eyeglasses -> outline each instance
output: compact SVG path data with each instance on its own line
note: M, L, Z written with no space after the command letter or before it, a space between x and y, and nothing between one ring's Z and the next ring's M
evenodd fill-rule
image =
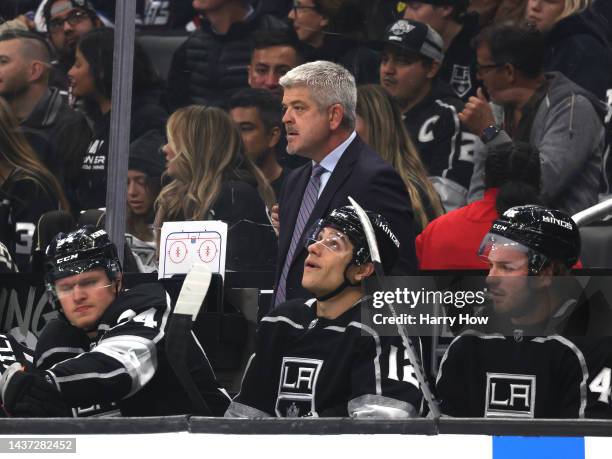
M295 1L294 1L292 9L294 12L294 14L297 14L299 10L317 10L317 8L316 6L312 6L300 5L297 0Z
M83 292L90 295L93 291L109 287L113 285L112 283L108 283L108 279L103 277L101 278L86 278L72 284L62 284L53 286L56 296L61 299L73 295L75 287L78 287Z
M484 71L488 71L497 68L503 67L506 64L504 63L489 64L483 65L477 63L475 67L477 73L481 73Z
M68 22L69 25L74 27L90 16L86 12L78 10L71 13L65 18L57 18L49 20L48 26L49 32L53 33L58 31L64 27L64 23Z

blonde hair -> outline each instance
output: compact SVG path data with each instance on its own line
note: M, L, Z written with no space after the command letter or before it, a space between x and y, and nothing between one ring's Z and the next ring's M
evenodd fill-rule
M557 22L565 18L575 14L579 14L591 6L592 0L565 0L565 7L563 11L559 17L556 22Z
M368 142L371 147L378 152L385 161L392 165L402 179L407 189L417 221L422 229L430 222L422 196L425 195L429 201L435 216L443 215L444 211L439 197L428 177L426 170L413 143L405 127L399 110L391 98L380 85L363 85L358 87L357 114L364 120L368 130Z
M223 181L231 180L254 181L262 199L270 208L276 202L274 192L260 170L246 157L240 135L229 116L223 110L213 107L193 105L178 110L171 115L166 126L168 142L177 155L171 160L176 170L171 182L163 188L155 202L156 214L155 227L158 231L163 222L178 217L181 213L184 220L204 220L208 218L210 210L219 195Z
M58 180L40 160L21 131L17 121L5 99L0 98L0 160L8 169L14 173L17 180L30 180L35 182L53 198L57 199L61 210L69 212L70 206L65 196L62 188Z

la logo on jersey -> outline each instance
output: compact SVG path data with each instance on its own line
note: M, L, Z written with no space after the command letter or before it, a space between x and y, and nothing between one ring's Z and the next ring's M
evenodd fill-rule
M278 417L300 417L310 415L316 416L315 405L315 395L318 376L323 363L323 360L292 357L283 357L281 368L278 393L275 410Z
M470 71L470 67L455 64L453 67L450 84L455 92L459 97L463 97L472 89L472 85Z
M504 417L527 418L534 418L535 401L536 393L536 375L522 375L499 373L487 373L485 417Z

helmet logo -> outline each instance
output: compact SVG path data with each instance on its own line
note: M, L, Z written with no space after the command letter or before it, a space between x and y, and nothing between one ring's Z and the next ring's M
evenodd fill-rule
M400 245L399 241L397 238L386 224L383 224L379 222L378 226L383 232L389 236L389 237L398 248Z
M60 258L56 260L56 263L59 264L78 258L78 254L72 254L65 257Z
M92 233L90 237L95 239L96 238L98 237L106 234L105 230L102 229L97 231L93 233Z
M502 231L506 231L508 227L497 223L493 224L493 229L499 230Z
M548 216L543 216L542 219L545 222L555 224L562 227L567 229L570 230L572 229L572 225L568 222L552 217Z

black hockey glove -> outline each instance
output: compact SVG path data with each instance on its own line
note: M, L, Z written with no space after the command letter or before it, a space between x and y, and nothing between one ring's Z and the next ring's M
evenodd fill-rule
M72 412L69 406L61 400L61 395L55 384L53 377L49 372L39 370L30 365L23 365L18 362L8 367L0 379L0 387L4 409L8 416L15 417L72 417Z

